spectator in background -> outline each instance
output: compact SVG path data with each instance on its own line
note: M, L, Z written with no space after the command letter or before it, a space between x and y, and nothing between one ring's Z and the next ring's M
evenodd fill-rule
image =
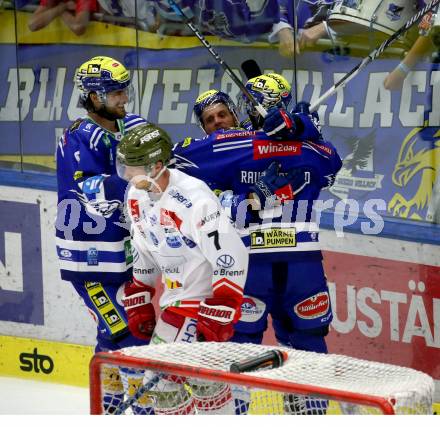
M47 26L55 19L60 16L63 21L72 32L78 36L83 35L91 18L91 14L97 11L97 4L96 0L41 0L38 7L29 19L28 26L31 31L37 31Z
M436 31L438 27L433 21L433 15L431 11L424 16L419 25L419 36L402 61L387 76L384 81L384 87L389 90L399 90L402 88L404 80L418 62L422 60L433 51L435 46L434 43L437 44L437 40L433 39L434 27Z
M273 26L272 32L269 36L269 42L274 43L279 42L279 52L282 56L289 57L293 56L295 52L299 54L303 50L313 45L321 38L327 38L331 35L325 21L327 12L335 1L331 0L300 0L296 2L288 0L278 0L280 15L280 21ZM294 41L294 27L299 29L298 37Z
M135 26L145 31L156 32L158 26L155 14L154 2L145 0L98 0L100 6L102 11L109 15L113 16L129 18L134 18Z
M202 32L224 38L246 43L260 39L271 32L272 26L279 21L279 9L278 0L271 0L257 2L249 0L236 0L232 1L222 0L175 0L176 3ZM170 35L193 35L183 25L181 17L177 15L169 5L168 0L154 0L156 12L161 22L159 33Z

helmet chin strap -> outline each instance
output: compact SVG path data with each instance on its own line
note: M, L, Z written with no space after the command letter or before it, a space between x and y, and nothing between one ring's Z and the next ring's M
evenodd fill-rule
M157 181L168 168L164 165L159 172L155 177L151 177L151 171L145 175L140 176L140 175L134 177L131 181L133 185L140 189L147 191L151 200L157 200L161 198L163 192ZM149 185L148 186L143 183L147 181ZM154 187L154 189L158 191L152 191Z

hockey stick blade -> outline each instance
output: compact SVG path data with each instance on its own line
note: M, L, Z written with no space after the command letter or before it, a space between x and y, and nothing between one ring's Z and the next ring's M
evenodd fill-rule
M258 356L247 359L241 362L235 362L230 365L230 372L236 373L240 373L252 371L265 368L277 368L283 365L286 360L288 356L286 352L279 350L270 350Z
M399 37L403 34L410 28L421 20L422 17L440 3L440 0L433 0L426 5L403 25L403 26L382 43L379 47L375 49L327 91L310 106L310 112L316 111L319 106L340 89L342 88L350 81L371 62L374 60Z
M266 117L267 113L263 106L258 102L246 88L242 81L237 76L227 63L225 63L218 53L217 53L195 25L191 22L183 11L181 7L173 0L167 0L168 4L174 11L177 15L181 17L183 21L191 30L199 40L207 49L215 59L217 63L221 65L224 70L239 88L252 104L258 112L262 117Z
M163 378L164 374L156 374L153 378L143 385L138 388L133 396L128 397L127 400L121 403L111 415L121 415L135 402L140 399L142 395L150 390Z
M261 69L256 61L252 59L248 59L241 64L241 68L248 80L249 79L259 76L263 74Z

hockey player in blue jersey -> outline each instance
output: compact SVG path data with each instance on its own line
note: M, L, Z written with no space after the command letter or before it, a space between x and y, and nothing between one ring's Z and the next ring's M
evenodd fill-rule
M271 314L276 337L280 344L298 349L326 353L325 339L332 316L329 294L323 269L318 237L319 228L313 220L313 203L318 199L321 189L331 186L342 162L333 145L323 140L314 122L306 112L291 114L275 105L283 105L282 98L287 99L290 86L279 88L287 83L278 76L262 75L248 82L247 87L260 103L269 110L263 126L266 132L240 129L225 129L217 118L219 109L229 109L233 118L237 114L223 101L227 94L219 93L203 94L197 99L194 110L200 124L209 135L202 139L187 139L175 147L176 166L208 183L211 188L219 192L222 205L227 208L250 252L250 261L241 318L235 326L233 341L260 343L267 328L267 315ZM297 411L301 404L288 395L292 402L286 401L286 411ZM303 405L305 413L313 413L310 403ZM326 402L321 402L315 413L325 410Z
M129 230L125 223L122 206L127 183L117 176L115 163L116 147L120 139L128 132L146 122L143 118L126 112L125 105L129 100L131 87L128 71L118 60L99 55L87 61L78 68L75 77L77 87L80 92L80 103L87 111L87 115L75 121L64 133L57 147L58 208L56 228L56 242L62 279L71 283L97 321L97 340L96 351L116 350L123 347L147 344L155 321L152 305L144 307L135 318L126 316L122 303L124 283L132 279L130 237ZM108 377L104 384L108 393L103 399L121 399L122 393L118 370L107 371ZM131 293L128 286L126 292Z

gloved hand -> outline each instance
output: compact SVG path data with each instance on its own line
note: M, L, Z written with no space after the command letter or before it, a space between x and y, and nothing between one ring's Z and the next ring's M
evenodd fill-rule
M321 128L320 119L317 111L310 112L310 103L303 101L298 103L297 103L292 111L292 114L298 114L308 116L311 121L318 131L319 132L321 132ZM307 128L307 124L304 124L305 128ZM310 139L310 130L308 136Z
M275 136L280 138L284 138L295 133L296 125L293 118L291 114L286 111L285 109L277 107L272 107L267 111L267 115L264 119L263 129L266 134L270 136Z
M278 162L272 162L269 166L251 188L251 189L257 196L259 200L261 209L278 206L284 201L294 199L295 191L292 185L295 178L302 169L293 170L284 175L279 175L280 165Z
M237 315L237 309L232 307L235 303L224 298L220 298L208 298L201 302L199 309L196 333L198 341L208 341L223 342L228 340L234 335L233 322Z
M303 101L297 103L292 111L292 114L300 113L310 115L310 103Z
M155 311L151 299L154 295L155 290L151 286L130 282L125 285L123 302L125 311L128 319L128 327L133 336L145 340L150 340L156 324Z

